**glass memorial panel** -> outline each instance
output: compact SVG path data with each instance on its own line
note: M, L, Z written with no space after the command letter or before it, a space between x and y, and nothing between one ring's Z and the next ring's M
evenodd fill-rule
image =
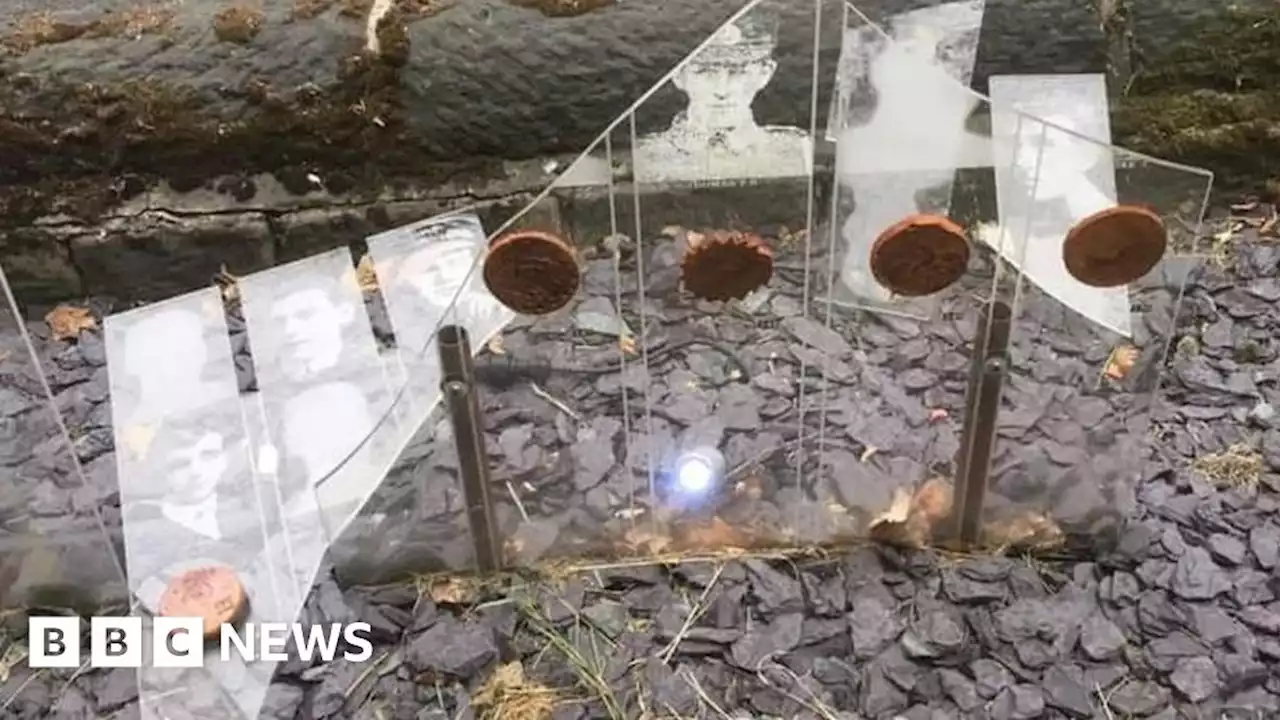
M1071 543L1091 544L1116 537L1135 502L1134 494L1149 454L1150 426L1186 280L1202 252L1196 245L1212 182L1210 172L1151 158L1098 141L1069 128L1071 117L1062 117L1059 124L1020 121L1016 142L1007 148L999 200L1001 224L1024 235L1023 256L1012 260L1022 269L1022 281L1012 298L1007 366L992 454L987 526L999 545L1006 535L1033 532ZM1010 127L1010 115L997 113L992 122L998 127Z
M5 273L0 269L0 452L3 502L0 506L0 600L5 608L38 607L91 613L124 597L125 581L116 495L116 474L109 455L111 426L106 374L102 366L102 333L89 312L55 313L29 321L14 298ZM72 412L62 413L70 398L75 398Z

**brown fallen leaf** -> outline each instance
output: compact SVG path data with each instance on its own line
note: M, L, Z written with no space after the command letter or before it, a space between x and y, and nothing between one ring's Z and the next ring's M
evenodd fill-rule
M671 548L673 541L670 536L662 532L639 525L635 525L627 529L623 535L622 542L624 549L633 554L648 555L660 555L666 552Z
M891 545L921 547L924 543L918 528L910 524L912 494L905 488L897 488L890 503L886 509L872 520L868 527L868 534L872 540Z
M950 482L943 478L937 477L926 482L917 490L912 503L912 512L927 520L931 528L935 526L951 515L954 499L953 487Z
M996 552L1019 551L1031 552L1053 550L1062 547L1066 536L1055 521L1046 515L1036 512L1029 511L1013 517L989 522L983 528L983 545Z
M79 333L97 328L97 322L89 309L85 308L66 305L60 305L45 316L46 321L50 327L54 337L60 340L67 340L78 337Z
M124 427L120 433L122 444L135 460L140 460L146 457L151 443L157 433L157 429L153 425L137 424Z
M916 548L924 547L930 544L936 528L951 514L953 499L953 490L950 482L943 478L934 478L922 484L914 493L905 488L898 488L888 509L872 521L868 529L872 539L891 544Z
M636 341L634 337L628 334L625 334L619 337L619 346L622 352L628 356L633 356L637 354L638 350Z
M1278 225L1280 225L1280 215L1273 214L1263 222L1258 231L1260 236L1276 236L1277 234Z
M707 521L695 523L684 523L678 526L674 544L679 550L692 551L722 550L736 548L744 548L750 545L750 538L747 533L716 516Z
M356 270L356 276L357 284L362 292L372 292L377 290L379 286L379 280L375 264L371 255L365 254L358 263Z
M1105 368L1105 375L1111 379L1119 381L1124 379L1132 369L1140 354L1137 348L1127 345L1121 345L1113 349Z
M433 579L427 589L427 594L435 602L439 604L462 605L470 604L478 597L478 589L476 583L470 579L455 577Z

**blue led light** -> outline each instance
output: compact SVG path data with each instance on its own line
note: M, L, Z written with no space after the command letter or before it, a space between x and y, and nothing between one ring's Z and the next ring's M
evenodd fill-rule
M677 458L674 473L675 486L678 492L689 495L700 495L708 492L718 485L723 477L725 464L722 454L714 448L702 447L684 453Z

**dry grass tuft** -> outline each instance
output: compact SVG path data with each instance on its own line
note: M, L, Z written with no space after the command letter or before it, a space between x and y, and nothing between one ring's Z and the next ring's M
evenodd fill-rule
M1256 486L1262 476L1264 467L1262 456L1250 446L1240 443L1231 446L1221 453L1213 453L1199 458L1193 462L1192 466L1194 470L1207 478L1219 487L1230 487L1251 488Z
M521 662L516 661L499 666L485 684L480 687L472 698L472 703L480 712L480 717L489 720L546 720L552 716L556 704L558 692L527 679Z

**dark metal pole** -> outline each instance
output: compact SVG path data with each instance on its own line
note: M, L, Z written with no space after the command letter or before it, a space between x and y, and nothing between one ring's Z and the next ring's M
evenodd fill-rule
M480 418L479 403L475 388L473 360L467 332L462 326L448 325L440 328L437 339L442 374L441 389L449 410L459 462L468 519L475 547L478 569L483 572L497 571L502 565L501 545L498 539L490 488L489 464Z
M996 299L980 318L974 345L960 453L957 463L956 486L950 528L963 549L978 544L981 536L983 516L991 459L996 433L1003 380L1007 371L1007 353L1011 330L1011 308L1006 302Z

